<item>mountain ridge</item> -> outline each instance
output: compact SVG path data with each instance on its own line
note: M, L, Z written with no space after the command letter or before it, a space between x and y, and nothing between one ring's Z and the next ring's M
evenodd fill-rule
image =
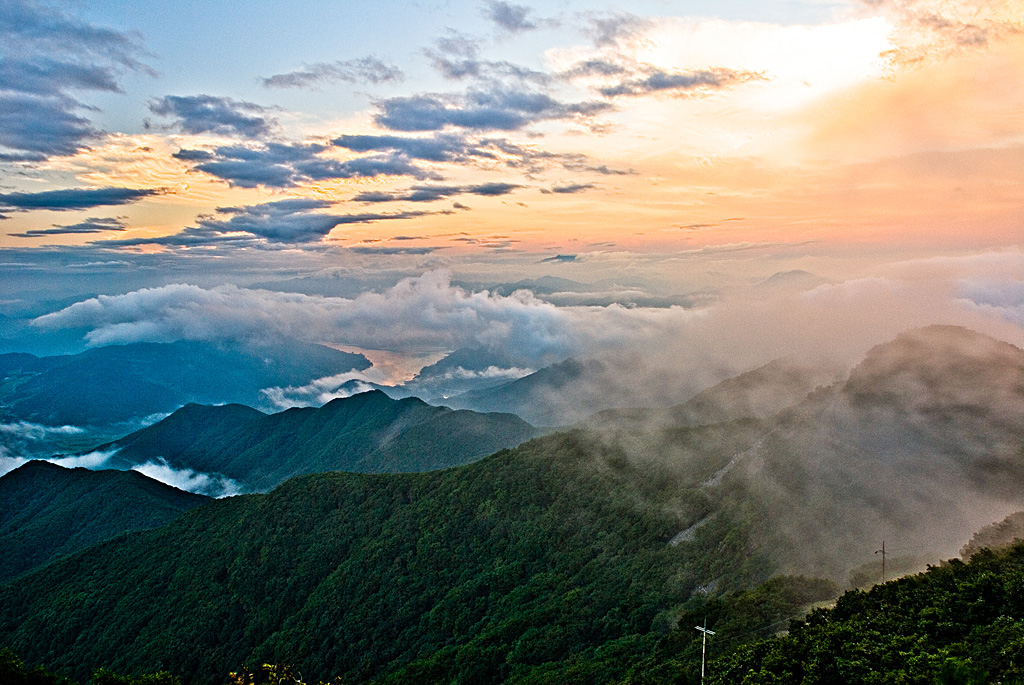
M251 490L268 490L292 476L326 471L383 472L425 471L468 463L502 448L513 446L537 435L540 431L515 415L494 413L486 414L433 406L415 398L392 399L383 392L375 390L333 400L320 407L293 408L271 415L239 405L212 407L190 404L161 421L96 449L102 451L116 450L110 462L123 469L160 458L173 467L224 475Z
M73 552L125 532L162 526L186 511L207 502L210 498L176 489L135 471L93 471L82 468L69 469L40 460L32 460L0 477L0 548L5 552L0 557L0 583Z
M659 614L714 578L762 578L762 562L742 557L746 539L729 532L729 526L708 524L693 543L666 544L675 533L703 516L701 495L685 489L667 498L654 479L639 477L630 463L578 432L540 438L461 468L414 474L357 474L338 472L297 477L266 494L217 499L163 528L108 542L60 561L0 590L0 639L28 659L45 662L78 678L97 663L125 673L170 669L192 683L215 683L240 662L289 661L311 677L341 676L364 683L409 666L447 675L417 677L417 682L449 682L456 672L465 682L491 683L614 638L647 635ZM45 613L65 613L66 596L87 609L49 626L38 622ZM696 544L719 547L717 559L691 554ZM519 638L532 626L532 637Z
M227 346L195 341L180 341L172 343L136 343L98 347L77 354L42 357L17 353L0 355L3 390L0 394L0 416L6 420L24 420L47 425L104 425L171 411L192 401L211 403L238 402L254 405L260 401L259 391L270 386L302 385L316 378L371 366L369 361L361 355L292 340L280 343Z
M216 500L159 529L101 544L0 587L0 639L22 655L69 671L102 664L123 672L170 668L198 685L212 684L239 663L288 662L314 678L342 677L354 682L527 683L580 682L609 683L651 650L702 597L753 586L778 573L817 574L842 582L847 573L871 560L882 539L893 554L912 543L925 546L926 561L951 556L975 531L1021 507L1023 421L1005 421L1024 408L1024 352L977 333L922 328L873 349L847 379L814 390L801 402L771 417L694 426L660 409L650 421L605 422L543 436L462 467L414 474L315 474L291 479L269 493ZM971 359L995 366L982 387L961 388L963 377L940 369L969 369ZM911 348L921 365L906 378L876 372ZM973 419L969 436L951 431L944 412L950 407ZM585 665L606 658L619 664L599 677ZM370 393L356 403L385 402Z

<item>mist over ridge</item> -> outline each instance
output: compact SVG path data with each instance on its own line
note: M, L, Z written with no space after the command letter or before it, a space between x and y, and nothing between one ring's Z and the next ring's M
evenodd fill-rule
M267 494L228 498L204 505L165 528L97 546L0 589L0 634L23 651L72 670L115 655L134 668L151 668L138 650L123 651L124 640L142 645L130 620L103 622L96 648L57 654L33 645L33 637L68 593L87 593L90 606L113 612L126 595L163 645L157 657L207 683L216 680L228 661L247 658L279 660L302 649L310 625L331 626L317 633L336 647L302 652L301 666L310 673L343 673L360 682L375 682L381 672L408 678L428 668L446 678L461 669L460 654L481 655L476 667L496 682L595 659L591 650L611 639L649 640L672 629L674 612L722 592L750 587L780 573L821 575L844 587L864 576L882 539L893 556L891 573L955 555L976 531L1020 508L1024 475L1019 448L1024 440L1024 350L960 326L930 326L911 330L873 348L848 375L819 385L793 404L794 388L820 380L783 359L722 383L683 404L667 408L610 410L577 427L548 435L457 468L409 474L318 473L289 480ZM140 566L154 579L170 573L174 590L204 596L202 615L159 621L176 602L159 581L133 582ZM209 636L201 652L172 647L212 620L248 637L241 641ZM313 417L336 407L385 401L382 393L369 391L318 409L293 409L281 414ZM230 424L261 415L244 407L194 408L185 413L220 412ZM238 600L259 608L266 620L248 623L234 607ZM520 608L545 616L534 632L522 633ZM354 647L368 629L383 650ZM453 618L468 610L475 619L468 625ZM777 412L765 399L769 394L785 405ZM55 629L63 636L76 624Z
M203 683L216 681L232 659L280 660L301 651L304 673L345 674L359 682L376 682L381 672L401 680L430 669L444 679L463 668L460 655L475 654L480 677L503 683L511 672L524 676L602 662L593 651L610 640L625 640L642 654L672 627L681 610L783 573L821 576L842 587L874 579L874 551L886 540L892 573L908 572L957 553L974 533L1020 508L1024 476L1019 447L1024 435L1024 350L961 326L935 325L912 329L870 349L853 369L836 377L785 357L719 383L681 404L660 408L607 410L582 423L458 467L417 473L363 474L332 472L291 478L265 495L229 497L198 508L165 528L101 544L0 588L0 635L20 651L74 672L108 659L132 668L154 668L140 648ZM314 408L295 408L269 417L243 406L188 407L129 438L163 452L175 440L186 454L203 443L233 445L258 437L251 421L303 419L303 429L286 428L286 438L307 440L347 407L414 407L430 415L434 407L370 391ZM91 606L120 615L115 604L129 597L136 617L104 622L94 647L57 654L33 643L40 629L64 637L80 629L80 623L45 629L40 622L82 592ZM246 636L242 641L202 636L203 651L172 647L212 623ZM200 614L179 615L178 591L205 597ZM279 467L280 446L260 456L247 449L256 470ZM310 626L326 626L317 633L336 647L302 651ZM539 611L545 618L524 634L520 611ZM239 601L260 611L265 620L249 623ZM355 646L369 629L382 649ZM132 621L147 623L155 648ZM182 426L190 421L204 425L206 433ZM99 620L87 611L75 620ZM473 622L456 620L468 610Z
M542 432L513 414L483 413L430 406L416 398L392 399L379 390L372 390L336 399L318 408L294 408L268 415L241 405L204 406L190 403L159 422L96 449L109 455L103 467L144 470L146 464L160 463L171 469L212 475L245 492L265 492L298 475L334 471L362 473L410 473L450 468L471 463L499 450L516 446Z
M718 413L722 420L741 415L765 419L815 388L842 378L862 360L872 346L887 342L906 330L935 323L964 326L1019 345L1024 343L1022 305L1014 280L1022 264L1020 254L1008 251L890 264L866 277L824 280L792 269L757 278L714 276L718 283L696 303L649 306L556 304L555 291L613 290L611 281L538 277L501 284L454 279L452 271L436 269L411 277L396 273L368 291L365 282L349 297L331 296L231 286L171 286L89 298L33 318L29 326L43 337L76 331L92 340L137 345L205 346L212 350L251 349L255 338L299 335L301 349L324 351L319 342L345 349L388 347L387 354L410 359L437 359L411 378L395 384L383 368L354 357L362 368L332 366L317 374L316 364L247 389L249 396L181 397L148 420L154 421L187 401L245 401L269 412L292 406L317 406L375 388L395 398L421 397L438 406L515 413L537 426L567 426L609 409L667 407L701 401L702 393L712 392L712 404L734 406ZM50 434L50 442L25 444L22 437L40 432L18 421L69 431L81 430L80 422L56 419L56 426L13 414L1 446L9 469L28 456L76 453L120 437L138 426L78 436ZM610 266L595 257L556 265L582 275L622 265L609 255ZM777 373L743 389L741 379L725 394L719 384L763 368ZM90 393L88 384L61 397L75 411L102 411L108 404L73 400L74 392ZM182 486L210 474L184 472L168 481ZM668 282L656 286L631 283L649 293L671 291ZM96 342L88 353L94 356L119 349ZM154 461L150 473L171 478L165 463ZM344 281L345 271L337 271L331 278ZM126 342L138 338L164 342Z
M890 552L918 569L925 561L955 556L975 531L1022 508L1024 418L1024 350L958 326L930 326L904 332L892 340L875 347L850 371L828 380L784 359L722 383L684 403L667 409L606 410L581 424L601 440L618 448L641 469L692 469L701 448L675 443L684 427L757 420L754 439L725 457L717 457L717 471L706 472L702 487L757 511L764 548L774 549L782 571L830 576L843 583L854 567L871 562L874 550L886 539Z

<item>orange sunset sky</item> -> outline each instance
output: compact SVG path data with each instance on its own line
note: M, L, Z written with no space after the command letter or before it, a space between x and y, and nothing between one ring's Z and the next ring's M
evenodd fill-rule
M543 330L567 354L622 347L631 337L591 331L690 331L711 348L734 330L707 321L773 320L763 356L796 343L781 331L801 331L824 315L838 327L805 335L823 346L856 339L860 347L907 326L932 322L967 323L1015 341L1024 337L1024 3L977 0L634 1L603 5L579 1L429 0L419 3L227 2L208 5L88 0L72 4L11 0L2 5L4 67L0 76L0 274L7 290L2 312L20 327L7 335L6 350L38 351L42 333L60 332L70 346L249 334L256 310L266 315L259 326L338 346L412 355L412 366L467 342L513 345L518 330ZM321 327L326 311L390 312L388 317ZM227 333L221 324L240 311L250 317ZM527 318L506 320L494 313L507 305ZM572 321L556 334L537 321ZM736 303L769 302L754 312Z

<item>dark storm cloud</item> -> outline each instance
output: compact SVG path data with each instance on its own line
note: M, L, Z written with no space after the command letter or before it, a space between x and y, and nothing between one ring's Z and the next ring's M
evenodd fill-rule
M434 47L424 49L423 53L430 61L433 67L446 79L457 80L474 79L478 80L501 81L513 80L538 84L548 84L553 80L549 74L535 70L504 60L496 61L481 59L482 41L451 30L449 34L435 40Z
M127 225L122 218L89 218L82 222L70 225L55 225L48 229L35 229L20 233L10 234L16 237L23 237L27 238L57 235L90 234L112 231L123 231L127 229Z
M0 152L0 162L22 163L29 162L38 162L47 160L47 155L37 152L6 153ZM1 110L4 105L0 105ZM0 128L2 128L2 123L0 123ZM4 145L1 140L0 145Z
M24 93L0 92L0 145L10 149L23 151L22 153L5 155L8 161L40 161L50 156L70 155L80 150L87 142L96 138L99 134L90 121L75 112L82 107L75 99L64 96L41 96Z
M498 196L507 194L523 186L509 183L492 182L478 185L465 187L464 192L471 194L482 196Z
M552 153L533 146L524 146L502 138L478 138L465 133L436 132L428 136L420 137L389 135L343 135L331 141L334 145L357 152L386 152L424 161L462 163L472 163L492 167L497 164L529 173L536 173L552 166L559 166L574 171L591 172L609 175L619 175L636 173L631 170L619 170L596 164L587 156L576 153Z
M70 189L47 191L32 193L0 193L0 211L21 211L40 210L63 211L85 209L100 206L111 206L129 204L144 198L165 193L165 189L136 189L110 187L94 189Z
M216 155L210 152L204 150L188 149L181 149L171 155L173 158L188 162L193 162L210 161L216 159Z
M372 56L360 58L330 63L318 63L307 65L302 69L261 79L263 84L267 88L313 88L322 84L339 82L352 83L367 83L378 84L398 81L404 78L403 71Z
M718 89L759 77L753 73L720 68L689 71L685 73L651 70L643 76L626 80L614 85L599 88L598 92L607 97L626 96L634 96L667 91L682 93L705 89Z
M423 51L437 71L446 78L455 80L470 79L512 79L546 84L552 80L549 75L506 61L493 61L480 59L481 45L479 41L456 32L435 40L435 48L428 48Z
M625 74L630 71L622 65L612 61L601 59L590 59L578 63L571 68L560 73L558 77L568 79L592 76L615 76Z
M139 61L139 57L146 54L137 38L114 30L97 27L71 18L54 8L19 0L0 2L0 143L8 152L0 151L0 161L39 161L51 156L74 154L101 134L82 113L91 109L71 94L76 91L120 92L118 78L126 69L154 73Z
M400 199L400 195L393 193L378 191L366 191L356 195L351 200L366 203L383 203L396 201Z
M575 194L597 187L592 183L586 183L584 184L572 184L561 186L555 186L550 189L542 189L541 192L547 194L553 193L556 194Z
M486 89L472 89L463 94L447 94L429 93L381 100L377 104L380 111L374 118L378 125L395 131L437 131L452 127L481 131L496 130L507 131L518 130L535 123L550 120L560 120L592 116L611 110L612 106L607 103L593 101L572 103L560 102L546 93L510 88L500 84Z
M333 178L345 178L405 175L420 178L430 178L436 179L440 177L435 173L424 170L416 166L403 156L399 155L377 155L352 159L337 165L338 175Z
M193 168L226 181L233 186L252 188L259 186L274 187L292 187L301 183L335 179L366 178L381 176L409 176L419 179L439 179L437 174L417 166L405 155L398 153L376 154L343 161L321 156L330 147L319 144L287 143L267 143L257 147L240 145L218 147L212 152L184 149L175 153L175 157L187 162L199 162Z
M550 83L552 79L550 75L523 67L507 61L497 61L481 60L474 57L454 58L428 49L423 52L430 59L433 66L443 77L453 80L473 79L484 80L515 80L543 84Z
M503 30L512 33L518 33L533 30L539 28L539 23L531 18L533 13L532 8L499 0L486 0L484 11L484 15Z
M222 135L239 135L250 138L260 138L270 135L277 126L275 120L262 116L268 109L254 103L203 94L194 96L166 96L152 100L147 104L151 112L159 116L173 118L173 126L188 134L212 133Z
M435 41L435 48L424 49L424 54L430 59L434 67L444 76L451 79L459 79L467 77L480 77L482 73L482 64L479 58L481 47L478 41L458 33L452 32L451 34L440 38Z
M314 211L334 206L332 202L305 198L296 198L255 205L217 208L216 215L200 217L197 226L187 228L176 234L159 238L144 238L103 242L107 246L133 246L151 244L185 247L223 243L250 244L261 241L296 244L319 242L338 225L375 223L381 221L406 219L429 215L437 212L415 211L391 213L325 214Z
M356 254L393 256L394 255L424 255L429 254L443 248L431 247L383 247L358 246L347 249Z
M333 140L332 144L357 152L380 152L385 151L400 154L407 157L426 161L443 162L463 161L473 157L494 157L493 153L488 153L478 146L468 141L464 136L456 134L439 134L429 137L409 137L390 135L343 135Z
M103 57L132 68L146 68L136 60L146 52L137 37L110 29L95 26L67 16L55 8L24 0L5 0L0 6L0 40L12 50L48 50L64 53L71 51L96 57Z
M115 74L111 68L95 65L80 64L46 58L41 58L36 60L16 59L0 59L0 90L12 91L52 96L70 89L92 90L111 92L121 92Z
M390 193L371 191L361 193L352 198L353 201L372 203L403 201L412 202L429 202L464 194L471 194L481 196L499 196L508 194L524 186L511 183L495 182L475 185L457 186L442 186L430 185L412 186L408 191L397 193Z

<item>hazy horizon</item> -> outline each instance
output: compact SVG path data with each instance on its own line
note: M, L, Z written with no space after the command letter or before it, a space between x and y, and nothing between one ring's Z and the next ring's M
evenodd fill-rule
M825 356L850 366L869 348L907 329L934 323L961 325L1024 345L1024 185L1024 51L1021 2L839 1L700 3L467 2L385 3L370 9L326 4L226 3L201 10L177 1L154 6L89 0L71 5L14 0L3 4L4 73L0 82L0 265L5 283L0 350L52 354L118 343L190 340L241 342L270 335L365 352L377 362L362 380L395 384L457 349L485 348L504 360L490 373L514 377L570 357L626 360L638 383L670 373L695 389L785 355Z

